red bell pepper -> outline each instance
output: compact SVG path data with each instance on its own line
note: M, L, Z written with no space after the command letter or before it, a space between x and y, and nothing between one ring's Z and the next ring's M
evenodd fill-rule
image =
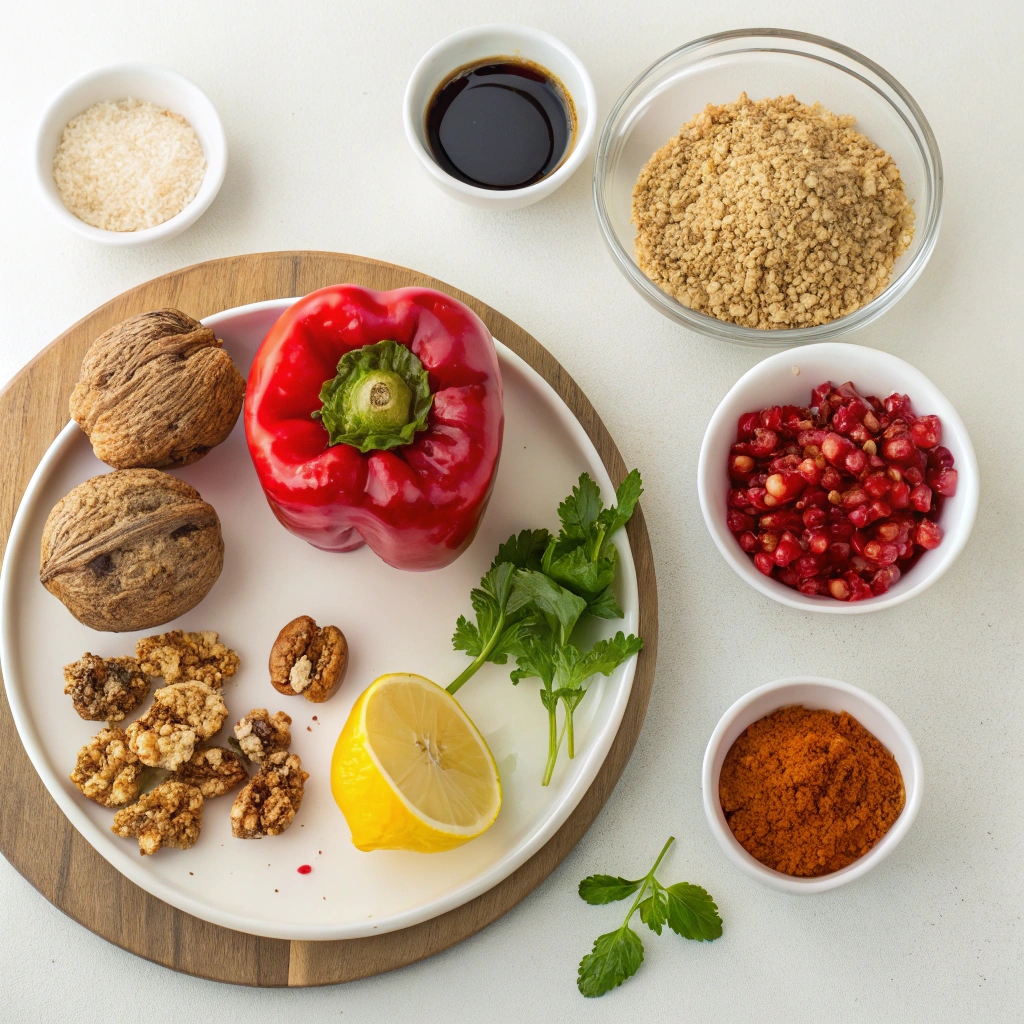
M315 546L332 551L349 551L365 543L388 564L406 570L431 570L450 564L471 542L492 490L500 454L504 422L502 382L492 335L473 311L448 295L420 287L377 292L352 285L338 285L315 291L290 307L271 328L256 354L248 380L244 420L250 454L270 506L283 526Z

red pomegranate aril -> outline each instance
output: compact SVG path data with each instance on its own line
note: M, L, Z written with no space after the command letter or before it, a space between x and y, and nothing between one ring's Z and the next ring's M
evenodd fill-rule
M917 450L912 440L905 436L899 436L886 441L882 448L882 454L887 459L898 462L907 462L913 458Z
M867 465L868 457L866 453L860 449L855 449L846 456L845 463L846 469L855 476L863 472Z
M813 458L806 458L797 466L797 471L802 478L809 484L814 485L818 484L822 475L822 471Z
M824 457L835 466L842 466L846 458L851 452L856 450L852 442L836 433L827 433L821 444L821 450Z
M807 531L805 535L809 550L814 554L823 555L828 551L832 541L831 535L823 530L816 529Z
M889 521L880 523L876 527L875 533L878 540L890 543L896 541L899 536L901 528L897 522Z
M769 507L765 500L768 495L764 487L752 487L747 489L746 493L749 506L759 511L766 511Z
M783 535L775 549L773 555L776 566L785 567L803 555L803 550L796 538L787 531Z
M869 496L876 499L881 498L887 495L891 488L892 484L887 475L883 473L875 473L870 475L863 481L862 485Z
M855 531L855 526L848 519L844 518L835 521L829 524L829 531L831 536L836 540L849 540Z
M917 545L927 550L931 550L938 547L941 542L943 535L943 530L938 524L924 518L918 525L914 534L914 539Z
M863 556L865 547L868 542L868 537L862 532L858 530L854 532L850 539L851 546L856 556Z
M901 395L897 393L893 393L884 400L884 407L887 413L891 416L899 416L909 411L911 407L909 397L905 395Z
M788 567L779 571L776 578L785 585L794 589L799 585L800 578L793 568Z
M786 509L763 514L758 521L759 527L763 530L768 530L780 533L785 530L794 530L799 531L802 527L802 517L793 510Z
M826 434L826 430L816 429L802 431L798 434L797 439L798 443L803 447L813 446L819 449Z
M928 452L928 462L930 466L939 469L948 469L953 467L954 463L954 459L949 449L941 445Z
M869 508L866 506L860 506L851 510L849 514L849 521L858 529L863 529L871 523Z
M795 570L801 579L816 576L823 566L824 560L820 557L813 554L804 554L795 562Z
M863 600L874 596L870 586L858 575L852 573L848 573L843 577L850 587L851 593L849 600L852 602Z
M908 507L910 502L910 486L903 480L893 484L888 497L889 504L895 509L903 509Z
M866 491L862 488L858 487L853 487L842 495L842 506L847 509L851 509L868 504L870 498Z
M924 475L921 469L916 466L906 466L904 469L904 475L906 482L912 486L916 486L924 481Z
M764 532L759 535L760 546L763 552L770 554L774 552L779 542L779 535L771 532Z
M752 412L743 415L739 418L737 432L738 440L745 440L751 437L754 431L760 424L760 416L759 412Z
M803 490L808 482L800 474L793 472L773 473L766 481L765 486L768 493L780 503L784 503L794 500Z
M830 595L836 600L847 601L850 599L851 591L849 585L842 579L832 579L827 584Z
M767 576L771 576L775 566L775 564L771 556L763 552L759 552L753 556L754 565L761 573Z
M730 509L727 515L727 526L730 531L737 534L752 530L755 523L754 517L735 509Z
M814 529L823 526L827 520L827 516L823 508L813 506L804 510L802 514L802 519L803 525L809 529Z
M932 489L925 484L918 484L910 491L910 502L916 510L926 514L931 510L932 502Z
M862 422L865 428L870 432L876 434L882 429L879 420L873 412L869 410L865 414Z
M876 597L888 591L893 584L898 581L901 576L901 570L895 565L889 565L879 569L872 577L870 586L871 585L872 592Z
M760 423L762 427L773 431L777 431L782 427L783 413L781 406L773 406L760 412L759 417Z
M937 493L948 498L955 496L958 484L958 471L954 469L942 469L932 479L932 486Z
M749 453L756 458L762 458L770 456L776 449L779 441L778 436L774 431L761 427L756 427L749 445Z
M821 477L820 485L825 491L830 491L839 489L843 482L843 477L834 467L830 466L825 469Z
M746 553L751 554L757 551L759 546L757 536L752 532L748 531L743 533L739 536L739 542L741 547Z
M755 469L755 463L754 459L747 455L735 455L732 461L731 470L732 474L741 478L750 474Z
M768 469L770 474L791 473L796 472L802 460L802 454L798 449L796 452L784 454L771 460L769 464Z
M914 443L920 448L930 449L935 447L939 444L942 434L941 422L937 416L929 415L922 417L912 424L910 431Z

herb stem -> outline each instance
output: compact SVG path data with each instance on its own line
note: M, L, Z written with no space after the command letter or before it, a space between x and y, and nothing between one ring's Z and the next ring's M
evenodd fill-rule
M488 642L481 652L459 676L445 688L452 696L465 684L488 659L498 641L504 628L505 618L506 617L504 608L499 615L495 628Z
M549 723L549 751L544 775L542 781L542 786L548 786L550 782L556 762L558 750L560 743L557 731L557 702L548 709Z
M653 866L646 876L623 922L623 929L627 926L629 921L637 907L641 901L648 887L654 879L654 875L662 860L671 845L674 841L674 837L670 836L664 845L658 857Z
M574 759L574 731L573 710L566 705L566 721L567 743L567 752L570 759Z

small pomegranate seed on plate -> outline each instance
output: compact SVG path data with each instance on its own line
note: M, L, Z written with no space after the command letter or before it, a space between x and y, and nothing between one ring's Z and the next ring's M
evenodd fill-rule
M903 509L908 507L910 502L910 486L904 481L900 480L899 482L893 484L889 494L889 502L892 507L896 509Z

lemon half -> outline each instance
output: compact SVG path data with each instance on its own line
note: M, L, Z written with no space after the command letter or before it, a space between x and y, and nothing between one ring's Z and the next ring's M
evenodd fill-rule
M501 785L492 754L476 727L451 694L431 681L415 674L395 673L378 677L357 700L335 746L331 770L332 794L350 826L353 844L360 850L397 849L429 853L450 850L482 834L494 821L501 807Z

